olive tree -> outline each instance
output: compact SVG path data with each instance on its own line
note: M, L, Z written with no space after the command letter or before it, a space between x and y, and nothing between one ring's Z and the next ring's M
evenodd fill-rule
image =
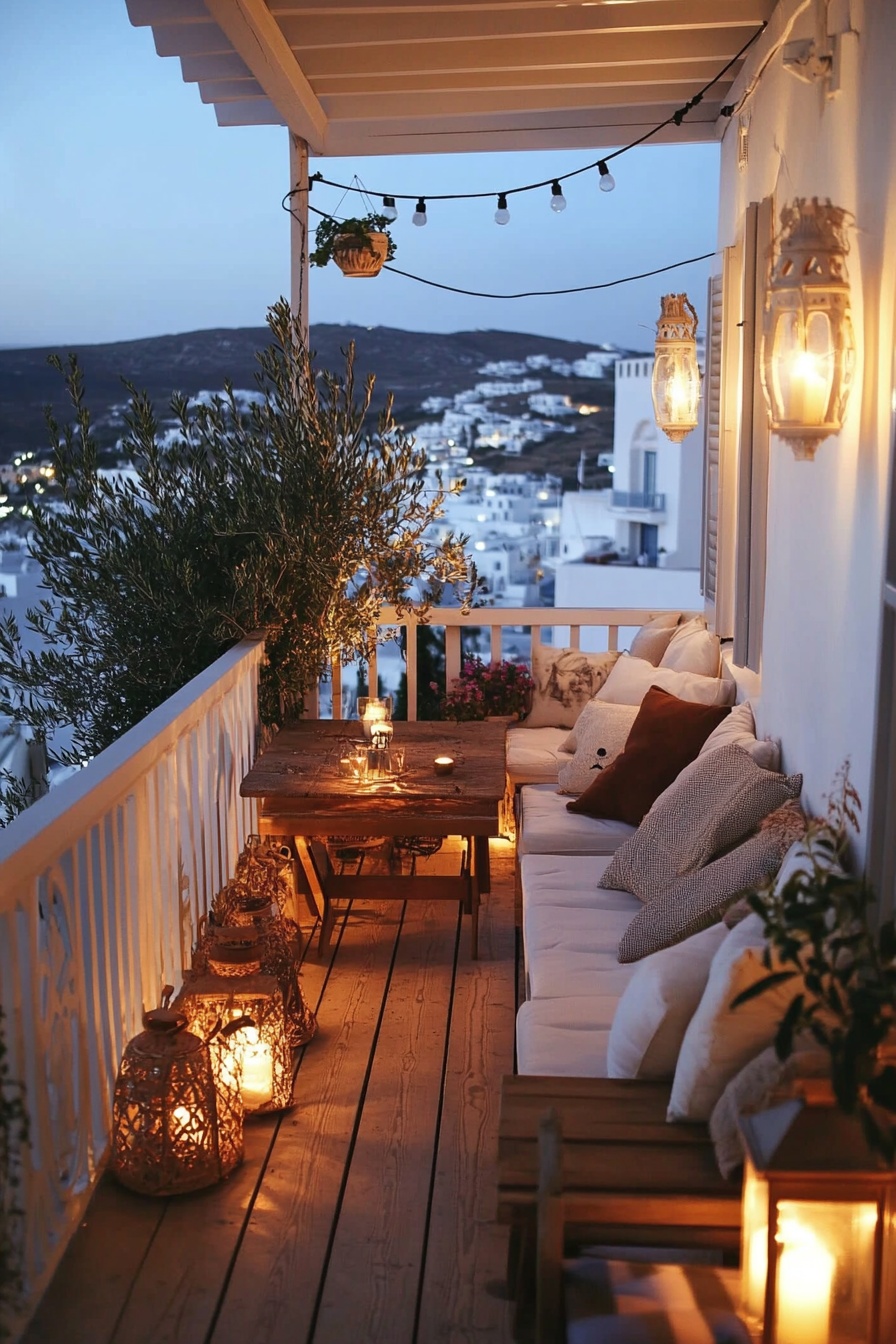
M62 427L48 414L60 505L36 504L30 552L42 567L48 597L27 615L28 625L41 636L40 652L28 652L13 618L0 624L0 709L48 740L63 724L71 728L73 747L57 758L82 762L101 750L248 633L264 631L267 651L260 685L262 716L269 724L301 702L337 656L346 662L369 653L370 634L382 605L423 612L449 586L463 604L473 600L477 580L460 535L434 541L432 526L443 513L445 492L424 479L425 457L394 421L390 399L371 433L366 427L375 379L356 390L351 346L341 375L317 372L285 299L267 314L272 341L259 355L258 399L247 408L230 386L211 404L197 404L178 394L170 403L176 429L163 432L149 397L131 384L121 451L135 471L118 475L101 472L80 369L73 355L63 368L74 416Z

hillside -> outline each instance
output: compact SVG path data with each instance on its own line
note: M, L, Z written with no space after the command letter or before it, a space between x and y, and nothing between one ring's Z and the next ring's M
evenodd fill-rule
M388 392L393 394L397 419L411 429L424 417L419 405L429 395L451 395L475 384L479 367L491 360L521 360L536 353L571 362L582 357L595 345L504 331L475 331L446 334L419 333L385 327L361 328L321 323L310 330L318 368L338 371L344 367L343 351L353 339L356 345L356 376L360 385L368 372L376 374L375 407L381 406ZM111 444L121 428L103 425L109 407L127 400L122 377L148 393L162 410L175 390L192 395L202 390L220 390L228 377L236 387L255 388L256 352L268 343L267 327L199 331L145 339L79 347L76 352L84 374L87 397L100 441ZM66 415L66 405L61 376L46 363L53 348L0 350L0 462L10 460L17 452L42 450L46 443L44 407L50 404L57 415ZM602 413L582 425L582 433L539 445L515 462L497 458L506 470L534 469L573 472L582 447L590 454L612 445L612 380L584 384L601 405ZM545 391L583 393L583 379L563 379L547 371L544 377ZM55 350L64 358L68 349Z

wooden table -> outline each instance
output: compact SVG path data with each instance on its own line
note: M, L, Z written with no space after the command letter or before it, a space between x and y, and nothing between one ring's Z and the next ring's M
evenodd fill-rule
M242 782L241 796L261 798L259 830L262 835L293 837L296 853L321 918L320 951L327 950L334 920L333 902L339 898L459 900L471 917L472 956L478 957L478 912L480 893L490 890L488 838L500 834L499 814L505 788L504 723L480 722L461 723L395 722L393 745L406 748L406 771L400 776L359 783L341 774L340 763L351 745L364 742L359 723L354 721L300 720L281 728ZM444 876L336 874L324 845L309 841L334 834L357 836L461 836L468 841L460 873ZM456 762L453 774L436 775L432 762L437 755L450 755Z

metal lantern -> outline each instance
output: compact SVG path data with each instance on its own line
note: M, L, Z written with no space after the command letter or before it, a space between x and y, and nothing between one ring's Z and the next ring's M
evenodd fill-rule
M795 1098L755 1115L739 1117L746 1150L742 1235L742 1313L761 1344L887 1344L896 1339L896 1172L881 1166L866 1144L859 1119L831 1105L816 1105Z
M190 975L175 1003L187 1017L190 1029L200 1035L211 1033L218 1020L226 1024L248 1018L247 1023L228 1035L225 1044L232 1054L233 1069L238 1071L243 1105L246 1113L251 1114L284 1109L292 1104L293 1078L289 1031L280 984L273 975Z
M168 1006L173 987L165 987L161 1007L143 1014L144 1031L130 1041L124 1052L114 1090L111 1171L123 1185L139 1193L166 1196L202 1189L224 1178L243 1160L243 1110L239 1082L229 1051L215 1038L209 1042L187 1030L187 1017L180 1009Z
M680 442L696 427L698 420L701 378L696 349L697 315L686 294L668 294L661 297L661 313L658 321L652 384L652 394L656 423L671 441Z
M763 386L773 432L790 444L796 459L811 460L823 439L840 431L855 370L855 345L850 308L850 292L845 260L848 248L845 233L847 212L815 199L799 199L781 212L782 229L770 268L763 328L761 365Z

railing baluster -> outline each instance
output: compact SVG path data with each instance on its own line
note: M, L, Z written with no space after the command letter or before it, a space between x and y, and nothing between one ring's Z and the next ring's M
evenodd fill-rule
M491 661L496 662L501 661L503 656L503 643L502 639L503 627L493 623L490 628L490 653Z
M406 675L407 697L407 716L409 721L416 721L418 716L418 670L417 647L417 622L409 620L405 623L406 643Z
M461 631L458 625L450 625L445 628L446 685L449 686L453 680L459 677L461 665Z

